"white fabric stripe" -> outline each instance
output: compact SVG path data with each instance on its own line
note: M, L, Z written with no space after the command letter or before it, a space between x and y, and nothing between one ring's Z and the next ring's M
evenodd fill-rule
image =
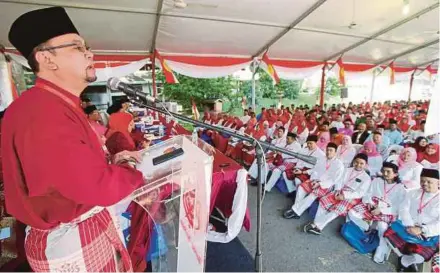
M166 60L167 64L171 69L177 73L187 76L197 78L213 78L224 77L232 74L250 65L251 61L247 61L240 64L227 66L207 66L195 65L184 63L174 61Z
M135 72L142 68L143 66L147 64L148 58L140 60L124 65L116 67L98 68L96 70L97 82L103 82L108 80L109 78L114 77L121 77L126 76Z

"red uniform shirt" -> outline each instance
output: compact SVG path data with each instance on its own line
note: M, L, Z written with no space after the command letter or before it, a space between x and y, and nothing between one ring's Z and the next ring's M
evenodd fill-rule
M105 154L102 149L100 141L90 125L85 115L72 105L79 105L79 98L49 82L41 79L37 79L36 86L27 91L8 108L2 123L2 144L1 151L3 162L6 210L20 221L35 228L42 229L50 229L64 222L69 222L95 206L111 206L130 194L136 188L143 184L142 174L131 168L108 164ZM61 95L56 95L46 89L54 91Z

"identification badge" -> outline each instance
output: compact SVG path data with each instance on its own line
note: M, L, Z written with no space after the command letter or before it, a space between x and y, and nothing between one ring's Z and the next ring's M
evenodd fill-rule
M8 238L11 237L11 229L10 227L7 227L0 229L0 240L3 240Z

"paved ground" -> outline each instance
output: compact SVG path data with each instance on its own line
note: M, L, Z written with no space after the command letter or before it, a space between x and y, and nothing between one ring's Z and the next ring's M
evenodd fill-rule
M263 205L263 228L262 239L263 267L264 271L304 271L315 272L319 271L336 272L391 272L396 271L394 264L396 264L395 257L391 256L390 261L383 265L378 265L373 262L370 257L356 253L346 242L340 235L339 231L344 219L340 218L328 225L320 236L303 233L302 226L310 220L306 212L299 220L286 220L281 217L282 212L287 206L291 205L291 201L275 189L272 192L266 195ZM252 221L252 229L249 233L244 230L240 233L239 238L243 244L254 257L255 253L256 213L256 187L250 186L248 198Z

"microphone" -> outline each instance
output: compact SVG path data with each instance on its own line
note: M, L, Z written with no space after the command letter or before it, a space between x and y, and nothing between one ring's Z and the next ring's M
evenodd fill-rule
M115 77L111 77L107 82L107 87L115 91L120 91L126 94L127 96L132 97L136 97L140 99L146 103L160 103L161 101L151 96L150 95L139 90L135 87L125 83L121 81L117 78Z

